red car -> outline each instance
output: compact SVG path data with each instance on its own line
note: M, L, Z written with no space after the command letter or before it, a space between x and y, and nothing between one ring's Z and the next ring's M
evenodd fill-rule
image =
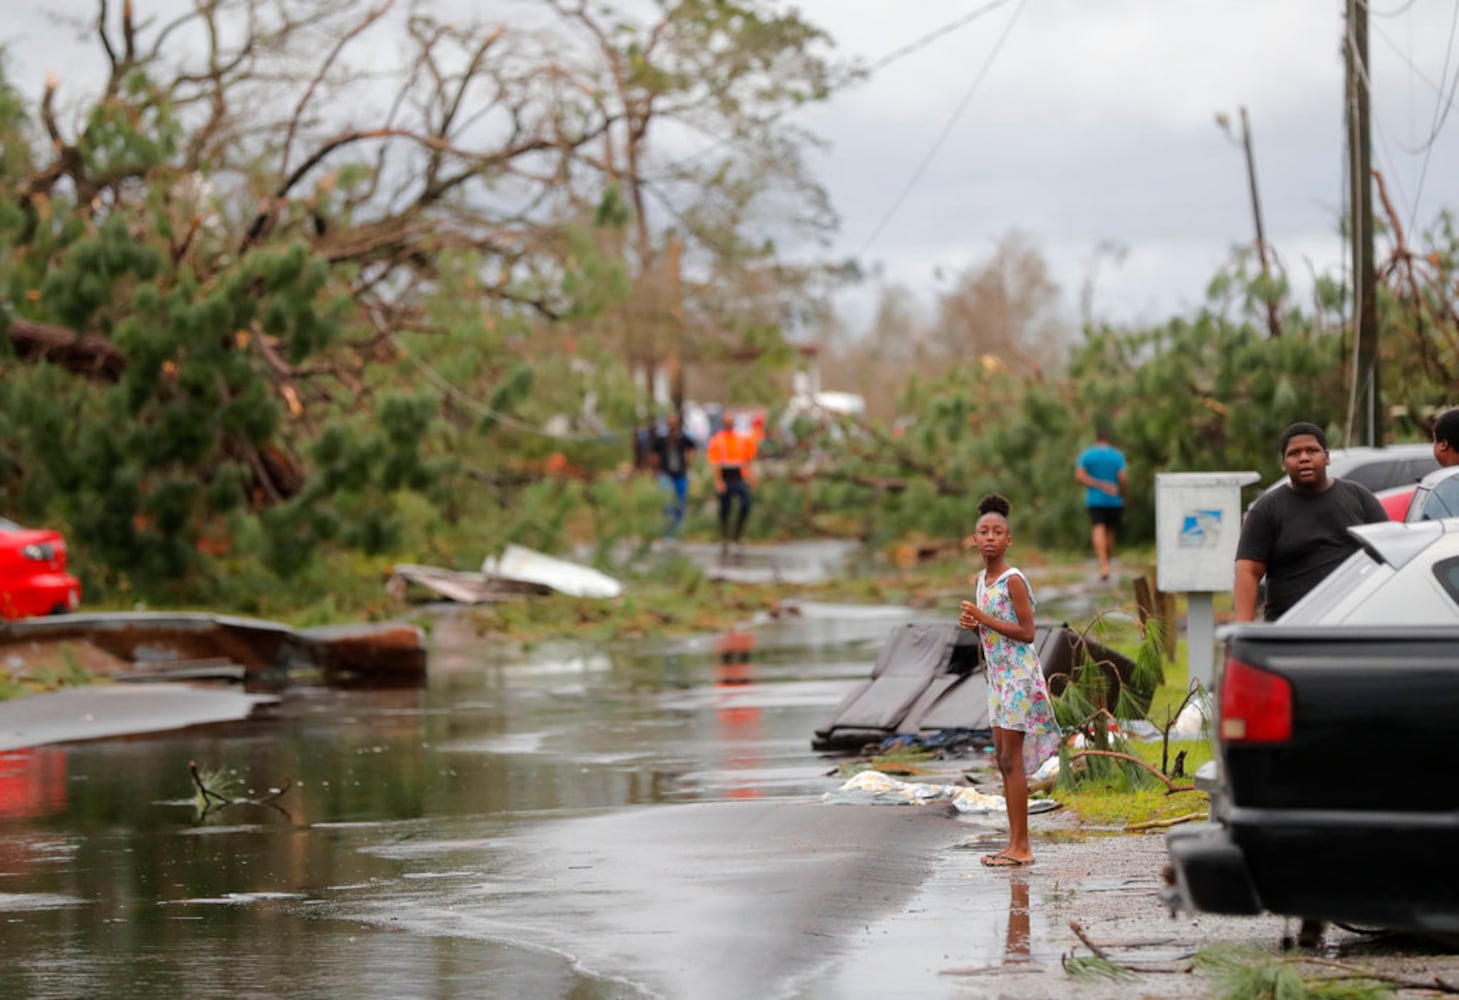
M66 571L67 550L63 536L55 530L26 528L0 517L0 619L13 619L66 612L77 608L80 598L80 582Z
M1415 483L1377 491L1375 495L1391 520L1401 522L1405 521L1409 509L1419 485Z

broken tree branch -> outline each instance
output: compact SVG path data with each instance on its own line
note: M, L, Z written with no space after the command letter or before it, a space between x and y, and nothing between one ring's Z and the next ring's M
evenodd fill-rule
M1152 765L1133 755L1114 751L1092 750L1084 750L1070 756L1070 764L1085 757L1094 756L1116 758L1133 763L1148 771L1166 785L1169 793L1192 791L1196 790L1194 785L1187 785L1177 786L1165 775Z
M1134 832L1172 827L1183 823L1203 820L1209 817L1207 812L1194 812L1179 816L1144 822L1127 824L1123 829L1128 832Z
M211 811L229 806L240 805L264 806L275 810L287 818L289 813L277 804L277 800L292 788L292 779L285 779L282 786L261 797L251 798L231 798L207 787L195 761L189 761L189 773L205 804L202 811L204 815Z
M14 317L8 323L8 335L17 357L27 361L44 360L60 366L69 371L108 382L116 382L125 370L127 360L118 347L107 339L96 335L83 335L65 327Z

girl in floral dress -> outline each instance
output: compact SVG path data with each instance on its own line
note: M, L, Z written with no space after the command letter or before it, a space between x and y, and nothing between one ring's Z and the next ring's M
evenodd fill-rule
M1011 503L996 492L979 502L979 517L973 535L964 541L965 547L977 547L985 567L976 577L976 600L961 602L960 626L979 629L988 682L990 711L997 764L1003 780L1009 827L1009 843L1004 849L981 858L987 867L1014 867L1032 864L1033 855L1028 836L1027 808L1028 798L1027 776L1058 751L1061 737L1035 646L1034 603L1027 580L1019 570L1008 563L1005 555L1013 541L1008 518Z

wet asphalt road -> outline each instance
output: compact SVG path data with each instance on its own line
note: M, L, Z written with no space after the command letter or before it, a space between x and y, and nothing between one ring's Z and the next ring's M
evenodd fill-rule
M163 923L155 951L137 928L119 958L103 950L80 916L96 904L75 878L70 898L46 903L46 879L86 875L83 865L44 852L65 831L68 852L111 842L122 857L156 842L156 832L123 838L128 812L97 828L11 820L0 831L14 847L0 870L0 912L14 956L146 966L156 953L174 956L192 996L270 995L283 982L298 996L420 996L845 1000L1048 997L1114 1000L1211 996L1214 983L1192 968L1191 955L1216 942L1273 957L1290 925L1278 918L1171 917L1159 899L1165 837L1083 829L1063 810L1030 817L1038 862L1028 869L988 871L978 858L1004 836L998 818L955 816L939 806L833 805L820 801L836 762L807 753L809 733L850 682L806 675L795 650L810 630L837 651L886 632L895 617L876 608L792 626L758 633L755 683L706 685L700 662L714 661L711 638L679 647L683 686L647 688L604 659L510 661L487 669L482 686L435 698L300 707L307 735L328 718L308 751L387 763L413 747L420 757L400 787L414 787L444 762L452 775L431 787L454 796L502 760L501 791L523 801L507 820L477 801L432 814L334 813L314 783L298 791L295 823L205 827L166 822L161 843L215 845L220 858L250 857L252 873L211 890L238 916L204 926L189 914L213 899L170 900L179 922ZM233 698L187 707L161 686L61 696L0 706L0 747L25 745L55 710L53 739L95 738L147 728L148 698L172 697L168 725L215 721L248 710ZM1336 930L1318 954L1392 975L1459 982L1459 958L1425 945ZM128 748L168 762L196 754L274 745L275 728L250 725L216 747L206 730ZM445 620L435 632L432 674L474 676L483 669L469 632ZM1091 953L1071 924L1114 960L1141 970L1123 982L1069 976L1063 959ZM651 804L595 805L594 784L655 774ZM292 942L308 961L297 970L273 967L276 947L223 933L250 920ZM118 770L91 750L72 754L67 782L78 799L84 784ZM860 677L865 667L828 662L825 678ZM164 900L139 895L129 904L148 921ZM342 866L321 878L307 849ZM141 820L159 808L143 794L130 801ZM147 983L132 977L128 996L148 995ZM37 845L30 861L12 835ZM253 980L224 972L249 967ZM292 876L278 859L299 861Z

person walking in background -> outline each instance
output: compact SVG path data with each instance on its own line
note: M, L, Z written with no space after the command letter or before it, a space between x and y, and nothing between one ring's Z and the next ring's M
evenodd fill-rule
M1459 466L1459 406L1447 408L1440 413L1433 423L1432 433L1434 457L1441 467Z
M736 414L727 408L721 416L721 429L711 437L706 450L706 458L712 469L715 489L719 504L719 518L722 555L728 555L730 544L739 542L752 504L752 490L755 484L754 461L756 449L753 438L736 430ZM732 523L731 515L735 504L739 505Z
M666 491L670 492L672 500L665 510L667 524L665 538L675 538L680 529L687 505L689 463L697 446L694 440L683 432L681 419L678 414L671 414L667 419L664 433L655 435L651 450L651 463Z
M1096 425L1094 444L1081 452L1076 463L1076 479L1085 489L1085 503L1091 523L1091 541L1098 564L1101 580L1109 580L1110 564L1115 538L1121 525L1126 483L1126 462L1123 453L1111 444L1104 427Z
M979 631L987 673L989 716L993 731L996 762L1003 780L1010 839L1006 847L981 859L986 867L1022 867L1034 862L1028 831L1028 777L1060 749L1061 735L1035 646L1034 602L1030 586L1021 571L1007 562L1007 552L1013 541L1009 519L1010 501L996 493L985 496L978 505L979 517L972 536L964 540L964 547L976 547L985 566L974 578L975 600L961 602L960 627Z
M1280 451L1288 482L1262 495L1250 508L1241 527L1236 554L1233 599L1236 622L1254 621L1261 580L1266 579L1264 619L1273 622L1296 603L1360 546L1347 530L1348 526L1387 521L1388 516L1372 492L1358 483L1328 476L1329 454L1324 430L1312 423L1297 422L1285 429L1280 439Z

